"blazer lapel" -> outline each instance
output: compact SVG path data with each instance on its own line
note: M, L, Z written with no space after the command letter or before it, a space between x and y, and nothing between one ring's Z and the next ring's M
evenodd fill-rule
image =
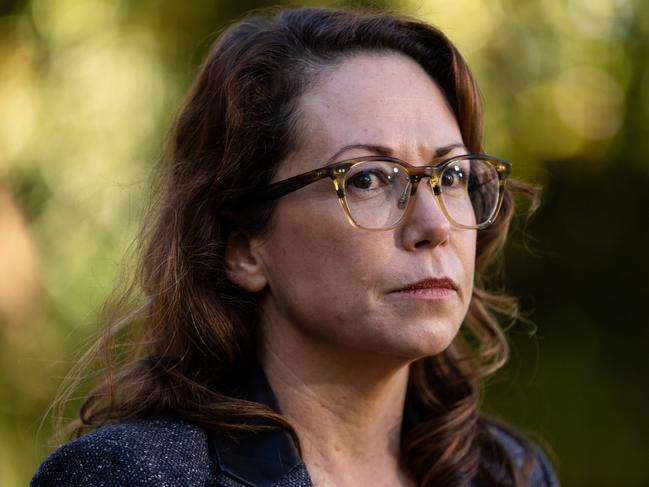
M282 428L274 427L273 428L254 431L223 431L210 433L213 454L222 473L246 486L261 487L313 487L307 470L299 455L296 447L290 434ZM277 401L260 366L256 366L250 369L246 375L244 383L239 395L245 399L267 405L275 411L279 412ZM251 426L271 426L275 424L261 419L251 420Z

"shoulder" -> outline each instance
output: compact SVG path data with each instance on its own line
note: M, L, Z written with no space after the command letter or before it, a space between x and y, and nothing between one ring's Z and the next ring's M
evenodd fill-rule
M559 487L559 482L552 466L540 447L532 443L521 436L515 435L498 426L492 426L488 428L492 434L504 448L517 466L526 470L531 471L529 478L529 487ZM527 460L531 458L531 463L526 465Z
M45 460L31 481L31 487L58 486L76 487L117 485L130 486L157 486L206 485L212 476L207 434L202 429L187 422L151 419L124 422L100 428L60 447Z

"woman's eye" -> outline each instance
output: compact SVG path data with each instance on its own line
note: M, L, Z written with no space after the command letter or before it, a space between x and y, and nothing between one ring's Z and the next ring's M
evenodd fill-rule
M390 176L386 175L381 171L377 170L366 170L358 173L351 177L351 182L354 188L358 189L369 190L376 189L381 186L384 186L390 183Z
M442 186L454 188L465 187L468 179L468 175L462 167L456 165L446 169L442 176Z

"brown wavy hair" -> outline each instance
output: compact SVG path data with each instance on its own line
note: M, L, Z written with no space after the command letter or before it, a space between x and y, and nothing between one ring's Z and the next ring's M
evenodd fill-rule
M77 436L108 423L143 417L172 416L209 428L249 428L247 418L260 415L289 430L300 447L295 431L282 416L261 405L227 394L247 365L256 360L257 315L256 298L230 283L224 269L224 247L234 226L253 234L266 231L272 224L273 205L236 213L233 204L267 186L281 162L294 150L299 132L299 98L324 69L362 51L402 53L418 62L442 90L457 119L466 147L472 152L482 152L482 112L480 96L470 70L457 49L439 30L419 21L392 14L308 8L259 13L239 21L218 37L200 68L173 129L154 187L154 197L137 242L137 267L129 284L110 299L105 310L105 325L99 339L78 366L85 374L92 363L99 363L96 386L86 397L77 419L69 426ZM485 275L505 242L514 211L513 191L535 196L531 187L514 182L508 185L499 219L490 227L478 232L474 294L462 330L445 352L412 363L406 404L416 409L421 421L402 437L402 460L420 486L463 486L473 479L485 486L524 485L533 465L531 452L522 466L516 464L494 436L494 423L479 412L480 381L504 364L508 356L507 342L497 318L514 319L518 313L515 299L485 289ZM83 379L72 380L59 405L61 410Z

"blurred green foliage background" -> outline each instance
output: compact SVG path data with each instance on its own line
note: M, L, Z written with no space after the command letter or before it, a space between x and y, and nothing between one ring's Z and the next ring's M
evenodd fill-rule
M488 383L485 408L518 426L546 446L565 486L649 486L647 399L649 323L644 306L649 300L647 211L649 202L649 2L642 0L388 0L373 3L418 17L441 27L467 56L483 92L487 116L487 151L515 162L515 176L544 185L543 207L531 222L520 219L507 249L506 272L507 290L520 297L527 316L539 329L532 338L525 323L509 330L514 350L510 364ZM199 62L221 29L244 12L270 3L256 0L192 0L187 2L143 0L5 0L0 2L0 484L7 487L25 485L48 450L49 422L41 423L60 383L94 334L101 305L113 286L122 256L137 229L151 168L159 158L165 137ZM335 4L305 1L301 4Z

